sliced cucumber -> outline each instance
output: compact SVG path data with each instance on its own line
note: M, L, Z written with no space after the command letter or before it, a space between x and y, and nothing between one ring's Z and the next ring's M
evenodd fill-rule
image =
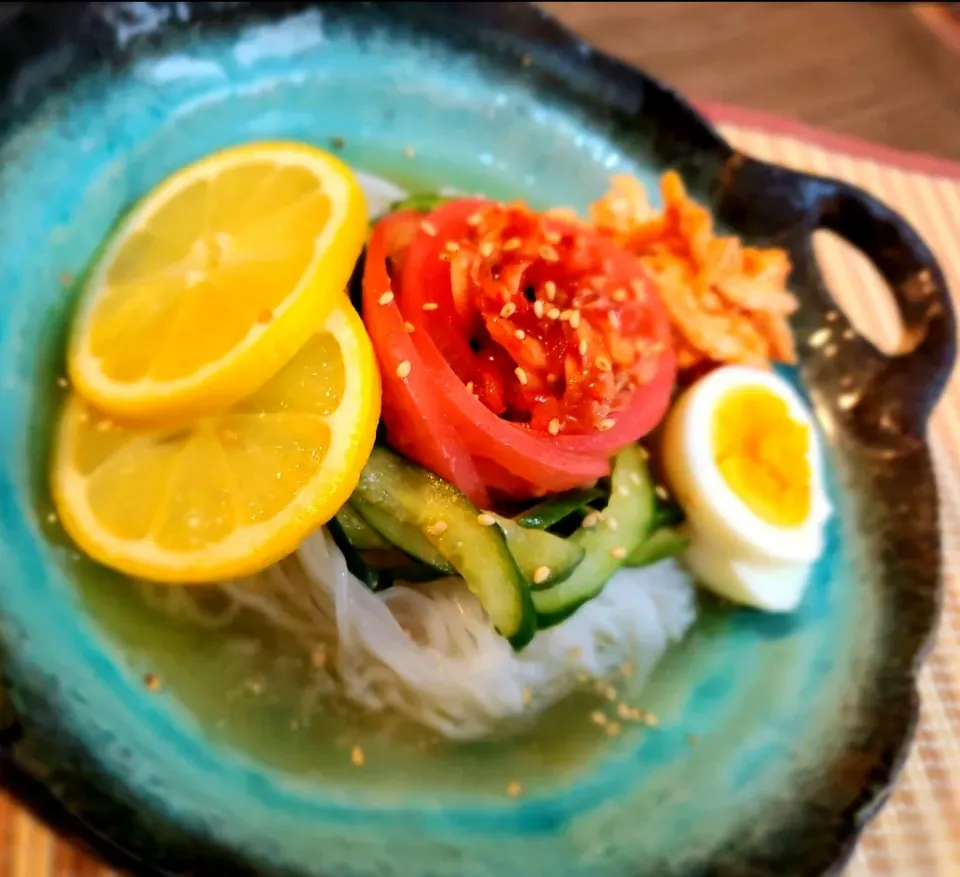
M422 562L448 575L453 575L456 571L419 528L395 517L382 506L364 499L356 490L350 501L354 508L371 527L391 545Z
M566 580L546 590L538 591L533 594L540 629L552 626L568 617L581 605L601 592L606 582L647 537L655 510L655 494L644 453L638 445L631 445L619 453L614 464L610 499L597 525L587 528L582 527L569 539L586 551L583 560Z
M381 591L392 586L394 579L391 571L377 569L367 564L359 551L350 541L337 515L327 523L327 529L343 555L349 571L361 581L372 591Z
M569 577L584 557L584 549L568 540L539 529L526 529L513 520L494 515L506 538L507 544L522 573L534 591L547 588Z
M435 568L422 563L395 548L361 551L360 556L368 568L379 572L384 575L389 574L395 582L399 581L415 583L431 581L446 575Z
M402 459L383 448L376 446L363 470L354 496L363 502L357 508L367 521L386 538L409 553L414 553L409 544L398 544L385 532L384 519L393 520L420 534L461 575L472 592L477 596L496 628L519 650L530 641L536 630L536 616L529 588L508 547L502 531L497 527L482 525L478 519L480 511L456 488L429 472ZM378 520L372 520L367 514L371 507L376 510Z
M587 507L591 502L602 497L604 492L598 488L584 488L569 491L537 504L516 518L517 523L524 528L539 529L546 529L562 521L574 513Z
M390 548L390 544L366 522L358 512L347 503L338 511L335 518L345 537L354 548L359 551Z
M673 527L662 527L653 531L650 536L639 545L627 558L623 565L633 567L641 567L650 565L669 558L678 556L687 546L690 540L688 535Z

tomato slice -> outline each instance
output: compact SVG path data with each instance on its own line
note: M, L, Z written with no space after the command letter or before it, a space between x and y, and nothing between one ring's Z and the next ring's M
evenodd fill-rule
M644 271L633 256L602 236L570 223L537 215L522 206L504 206L476 198L443 204L427 216L408 253L404 270L404 314L430 337L457 377L492 413L542 439L538 452L547 448L580 454L607 455L648 433L665 414L676 377L669 320ZM462 392L447 401L460 411L471 405ZM489 441L491 434L479 419L476 425ZM460 435L469 446L471 429Z
M388 439L399 451L460 488L479 507L489 507L489 496L470 456L439 407L429 374L412 341L397 303L390 267L392 261L396 275L409 242L418 233L422 216L414 211L402 211L377 222L367 249L362 288L363 319L379 361L383 390L382 418L386 427Z

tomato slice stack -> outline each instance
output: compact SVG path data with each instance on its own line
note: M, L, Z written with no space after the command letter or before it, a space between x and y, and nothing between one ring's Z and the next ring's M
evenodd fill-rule
M363 286L363 315L379 358L384 382L384 419L389 440L398 450L455 484L477 503L488 507L491 497L518 499L564 490L609 474L609 458L622 447L648 433L666 413L674 383L675 367L667 317L640 265L632 255L587 228L536 213L521 204L507 205L467 198L442 205L427 215L405 210L378 221L368 249Z

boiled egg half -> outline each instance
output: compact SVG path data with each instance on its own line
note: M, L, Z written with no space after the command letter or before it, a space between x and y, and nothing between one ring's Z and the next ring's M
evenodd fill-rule
M825 523L832 511L824 487L822 449L811 412L788 382L772 372L740 366L723 366L709 373L687 390L670 412L663 435L662 460L667 483L686 515L690 541L683 560L701 584L732 601L775 612L789 612L800 603L813 564L823 551Z

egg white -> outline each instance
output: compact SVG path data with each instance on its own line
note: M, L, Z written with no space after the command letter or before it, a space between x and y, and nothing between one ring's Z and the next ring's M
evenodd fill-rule
M752 561L729 556L704 539L694 537L684 553L684 564L697 581L728 600L769 612L785 613L795 610L801 601L813 567L812 563L796 563Z
M687 390L669 414L663 436L662 457L668 484L687 516L690 533L694 543L701 541L719 556L734 560L767 564L772 561L793 564L812 563L823 550L823 526L832 511L824 487L822 448L811 413L790 384L774 373L742 366L725 366L711 372ZM782 527L762 519L732 490L717 466L712 443L713 417L718 404L731 392L751 386L764 388L785 402L791 417L807 426L809 433L807 460L810 471L811 504L807 518L798 526Z

